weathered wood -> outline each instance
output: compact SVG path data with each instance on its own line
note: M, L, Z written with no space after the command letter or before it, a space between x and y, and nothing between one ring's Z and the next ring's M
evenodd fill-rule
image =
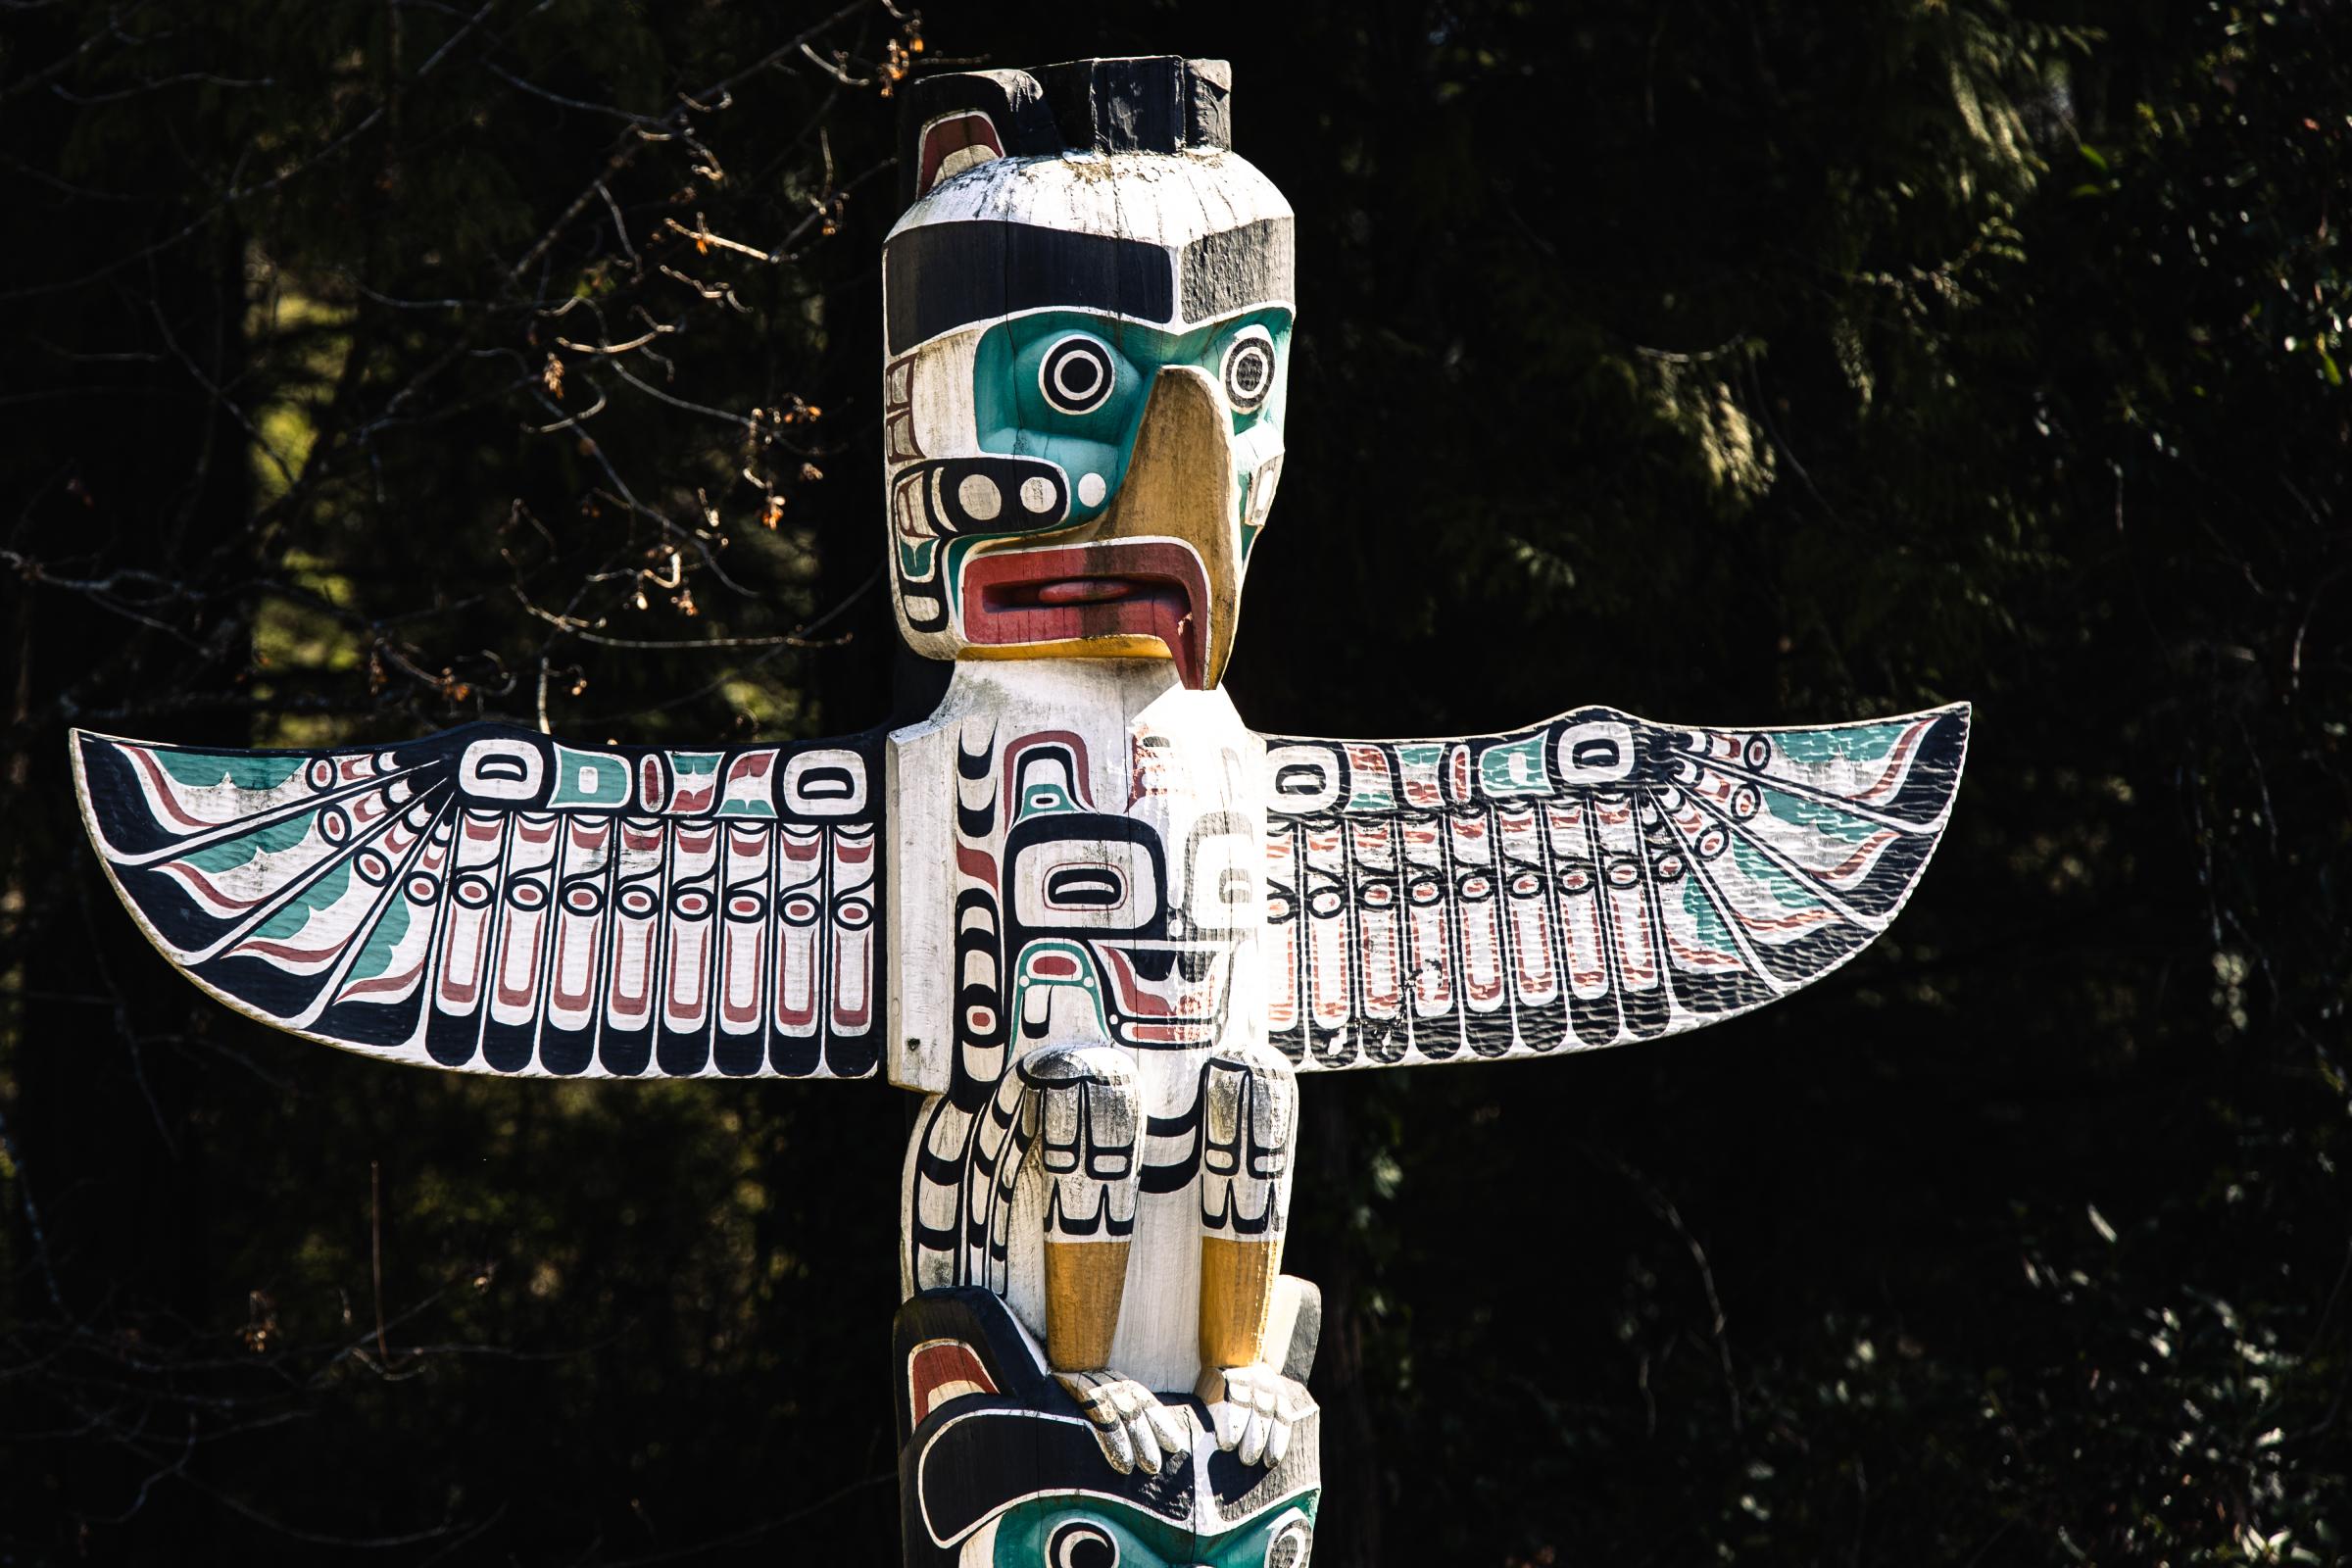
M131 914L171 961L226 1004L286 1030L396 1061L515 1075L860 1077L876 1071L924 1098L905 1158L897 1340L906 1563L1305 1563L1320 1494L1313 1287L1281 1275L1301 1072L1546 1054L1660 1037L1756 1007L1827 974L1885 929L1916 883L1946 823L1969 730L1966 708L1814 729L1687 729L1588 708L1507 736L1387 743L1258 736L1217 684L1235 640L1242 580L1282 470L1293 275L1290 209L1229 146L1230 83L1222 65L1156 57L944 76L916 84L905 160L911 205L886 243L885 509L893 598L909 647L956 662L943 700L920 723L833 741L691 752L580 746L488 724L389 748L285 753L201 751L77 733L75 770L91 837Z

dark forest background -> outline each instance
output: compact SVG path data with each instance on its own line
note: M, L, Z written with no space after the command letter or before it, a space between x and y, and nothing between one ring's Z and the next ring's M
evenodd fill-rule
M904 1103L881 1086L519 1084L397 1070L259 1030L173 978L114 903L74 817L65 726L216 744L395 740L483 715L644 743L861 729L889 712L893 641L879 577L877 247L895 212L895 88L910 71L1142 51L1230 56L1239 146L1298 207L1301 300L1286 487L1254 567L1230 690L1262 730L1348 735L1492 731L1593 701L1691 722L1833 721L1971 698L1979 727L1949 842L1889 938L1804 997L1683 1041L1562 1061L1312 1082L1291 1263L1327 1293L1324 1564L2234 1564L2352 1559L2352 1222L2345 1006L2352 994L2352 11L2325 0L1660 4L1379 0L1087 8L469 0L0 3L0 1562L881 1563L895 1550L887 1338Z

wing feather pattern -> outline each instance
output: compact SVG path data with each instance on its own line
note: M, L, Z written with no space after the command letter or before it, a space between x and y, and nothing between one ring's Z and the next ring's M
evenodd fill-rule
M449 1069L529 1075L861 1077L875 1071L881 1036L881 731L838 741L695 752L567 746L532 732L485 723L388 748L307 752L204 751L75 732L73 753L86 825L124 903L161 952L200 986L239 1010L299 1035L371 1054Z
M1821 977L1885 930L1916 884L1946 824L1966 750L1970 710L1958 705L1896 718L1813 728L1717 730L1662 726L1606 708L1582 709L1514 735L1424 742L1352 742L1268 737L1269 1034L1300 1067L1329 1069L1530 1055L1655 1038L1749 1010Z

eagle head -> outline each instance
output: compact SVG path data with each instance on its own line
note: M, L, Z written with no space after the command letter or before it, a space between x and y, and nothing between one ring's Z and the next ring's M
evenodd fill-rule
M1246 564L1279 480L1293 306L1293 213L1271 182L1230 150L1230 73L1223 62L1148 57L926 77L912 90L903 161L912 202L885 242L885 441L892 581L902 632L916 652L939 659L1137 658L1172 660L1187 686L1214 687L1229 656Z

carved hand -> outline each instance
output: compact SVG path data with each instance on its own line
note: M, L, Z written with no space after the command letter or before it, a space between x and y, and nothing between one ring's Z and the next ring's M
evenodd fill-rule
M1107 1369L1058 1372L1054 1375L1093 1425L1107 1462L1122 1475L1139 1467L1153 1475L1161 1469L1162 1454L1188 1453L1193 1446L1188 1413L1170 1409L1139 1382Z
M1288 1449L1294 1426L1318 1408L1303 1385L1261 1362L1242 1366L1204 1369L1196 1387L1196 1394L1208 1407L1219 1448L1236 1452L1244 1464L1279 1465Z

